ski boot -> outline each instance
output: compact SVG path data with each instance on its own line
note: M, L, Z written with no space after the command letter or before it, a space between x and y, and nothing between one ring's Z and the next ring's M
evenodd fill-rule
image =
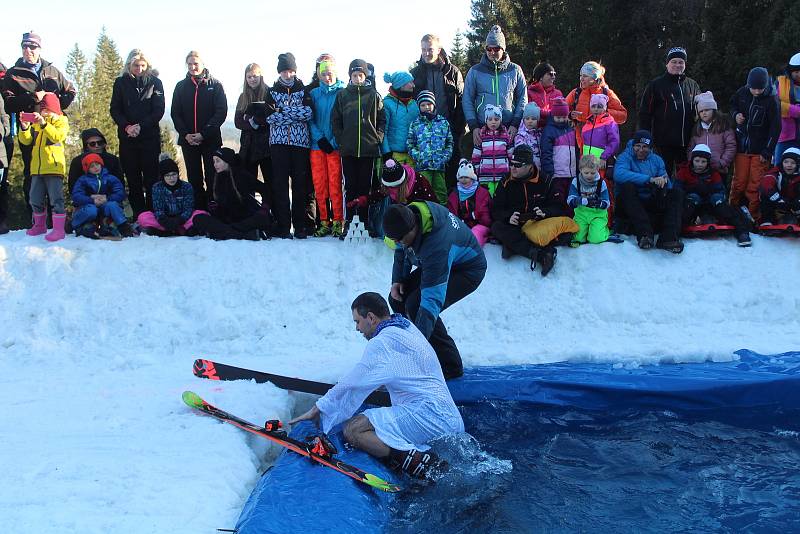
M392 450L388 462L389 467L394 470L404 472L413 478L420 479L429 479L434 472L438 472L444 470L447 466L447 462L443 461L433 451L422 452L415 449L407 451Z
M345 234L344 231L344 223L341 221L333 221L331 228L331 233L332 237L337 238L343 238Z
M314 237L323 237L327 236L331 234L331 224L327 221L322 221L318 229L313 233Z
M308 436L306 438L307 443L306 450L310 453L328 459L332 458L338 451L334 444L329 439L325 434L318 434L320 435Z
M264 429L269 432L279 437L283 438L287 437L287 433L282 429L283 425L280 420L267 420L264 424Z

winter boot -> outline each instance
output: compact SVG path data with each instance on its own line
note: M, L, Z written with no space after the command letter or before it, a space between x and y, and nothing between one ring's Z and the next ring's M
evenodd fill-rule
M541 276L544 277L553 269L555 263L557 252L557 250L554 246L550 245L540 250L538 256L538 260L541 266Z
M684 248L684 244L678 239L674 240L663 240L659 238L659 239L656 245L657 248L669 251L675 254L681 254Z
M514 251L509 247L505 244L502 244L501 257L502 259L507 260L514 256Z
M638 237L638 247L644 250L648 250L653 248L654 244L652 236L645 235Z
M117 225L117 229L122 237L133 237L136 235L130 223L126 221L124 223Z
M748 232L742 232L736 235L737 243L738 247L749 247L752 243Z
M339 238L344 238L344 223L341 221L333 221L331 228L331 233L332 237Z
M65 230L64 228L66 220L66 214L57 214L53 213L52 218L53 228L45 237L46 240L50 242L54 242L65 238Z
M46 233L47 230L46 225L46 211L41 213L34 213L33 216L34 222L32 227L26 231L26 235L31 236L37 236Z
M318 229L313 233L314 237L323 237L327 236L331 234L331 224L327 221L322 221Z
M538 260L540 251L539 247L537 247L532 245L529 249L527 256L531 261L530 266L530 270L534 272Z
M422 479L428 478L432 469L441 467L445 463L440 460L436 454L431 451L423 452L414 449L407 451L400 451L392 449L387 462L390 468L399 471L405 472L413 478Z

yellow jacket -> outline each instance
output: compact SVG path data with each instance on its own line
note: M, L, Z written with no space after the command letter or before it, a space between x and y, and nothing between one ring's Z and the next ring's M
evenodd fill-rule
M27 145L33 145L31 168L31 175L57 175L64 176L66 172L66 161L64 145L69 129L68 119L64 116L52 115L45 119L45 125L41 126L37 123L32 125L26 130L21 130L18 135L20 143Z

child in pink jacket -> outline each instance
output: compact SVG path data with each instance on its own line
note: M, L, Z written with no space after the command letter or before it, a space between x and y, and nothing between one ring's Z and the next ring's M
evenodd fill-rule
M457 175L457 186L449 195L447 206L451 212L465 222L475 236L481 247L485 245L490 235L491 217L491 199L488 189L479 186L478 179L473 166L469 160L461 158Z
M509 164L512 145L508 130L502 123L502 109L496 105L485 105L485 119L486 125L480 129L480 137L481 141L479 145L475 145L472 156L472 163L476 167L479 184L486 186L493 197L497 184L507 177L510 171Z

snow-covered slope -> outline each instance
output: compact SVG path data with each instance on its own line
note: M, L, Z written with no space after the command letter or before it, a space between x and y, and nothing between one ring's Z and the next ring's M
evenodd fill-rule
M109 532L213 532L215 528L231 528L271 449L256 438L193 413L180 402L181 391L191 389L223 407L255 422L289 416L296 398L267 384L208 382L191 376L192 361L201 356L273 372L334 382L359 356L365 342L353 327L348 304L361 291L388 292L392 255L381 242L352 246L332 239L300 241L238 242L140 237L117 243L70 237L56 245L15 232L0 238L0 471L0 515L5 531L18 533ZM800 241L756 238L751 249L738 249L732 240L689 241L683 255L638 250L632 242L560 250L555 270L545 280L523 260L501 261L498 246L486 247L490 270L478 291L442 315L468 366L586 360L628 365L672 361L730 360L740 347L768 354L798 349Z

